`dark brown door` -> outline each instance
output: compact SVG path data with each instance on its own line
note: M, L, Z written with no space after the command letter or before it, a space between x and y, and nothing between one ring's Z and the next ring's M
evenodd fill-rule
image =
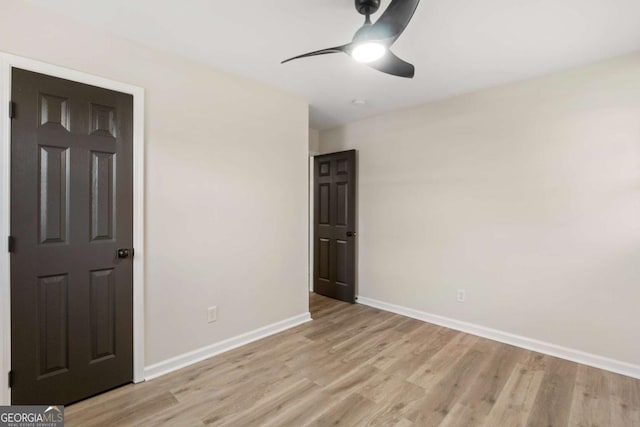
M314 164L314 231L314 292L323 295L351 303L355 302L356 272L355 260L356 254L356 150L342 152L316 156Z
M11 232L14 239L14 249L11 255L11 350L13 379L12 404L67 404L132 381L133 361L132 355L133 289L131 254L118 253L118 249L132 249L132 118L132 96L18 69L12 71L12 99L16 107L11 129Z

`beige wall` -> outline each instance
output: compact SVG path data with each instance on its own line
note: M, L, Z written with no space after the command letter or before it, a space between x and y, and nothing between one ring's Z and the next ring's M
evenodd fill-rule
M309 130L309 152L311 155L316 154L320 152L320 138L319 131L315 129L311 128Z
M208 67L115 38L41 11L24 1L0 0L0 50L144 87L146 91L146 275L146 361L148 365L308 311L307 238L308 107L305 102L261 84L214 71ZM218 322L207 324L206 307L218 305Z
M634 364L640 364L640 113L640 55L631 55L580 69L476 93L425 106L376 117L321 133L322 152L359 149L359 295L465 321ZM456 302L456 289L466 289L466 303Z

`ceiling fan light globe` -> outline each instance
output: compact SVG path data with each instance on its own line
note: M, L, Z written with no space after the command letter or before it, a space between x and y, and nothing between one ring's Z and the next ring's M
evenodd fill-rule
M368 63L373 62L383 57L387 50L385 46L380 43L374 42L364 42L355 46L352 51L351 55L356 61L364 63Z

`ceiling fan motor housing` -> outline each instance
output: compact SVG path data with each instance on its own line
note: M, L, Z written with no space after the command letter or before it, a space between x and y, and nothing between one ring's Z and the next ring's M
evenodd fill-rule
M355 0L355 6L357 11L361 14L367 16L375 13L379 9L380 5L380 0Z

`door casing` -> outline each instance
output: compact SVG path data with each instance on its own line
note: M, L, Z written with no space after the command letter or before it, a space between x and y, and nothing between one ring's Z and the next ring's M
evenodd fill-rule
M308 215L309 241L308 239L309 247L308 267L309 277L309 291L314 292L314 240L315 236L314 217L314 166L315 162L314 157L321 154L318 152L309 152L309 171L308 175L309 180L308 185L309 210Z
M144 88L107 79L93 75L6 53L0 52L0 342L2 346L0 350L0 405L9 405L11 401L11 391L6 380L11 367L11 348L10 257L7 246L10 229L11 194L10 190L11 160L11 125L9 115L9 103L11 99L11 69L14 67L133 95L133 191L134 197L133 216L133 243L135 250L133 261L133 354L134 382L138 383L144 380L144 211Z

